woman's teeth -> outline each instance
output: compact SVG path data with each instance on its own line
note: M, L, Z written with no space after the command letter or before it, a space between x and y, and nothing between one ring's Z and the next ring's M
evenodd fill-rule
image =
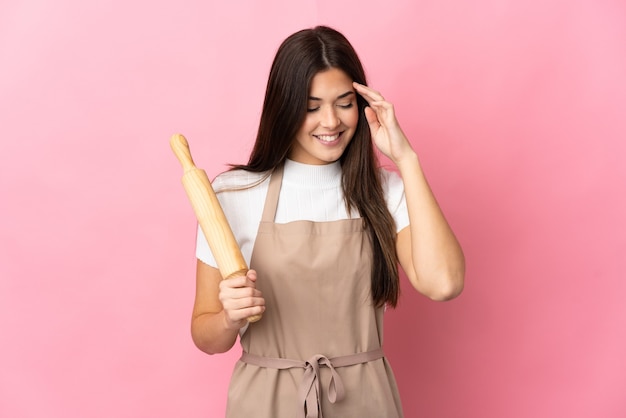
M335 140L339 137L339 134L334 134L336 135L316 135L317 138L322 141L327 142L331 142Z

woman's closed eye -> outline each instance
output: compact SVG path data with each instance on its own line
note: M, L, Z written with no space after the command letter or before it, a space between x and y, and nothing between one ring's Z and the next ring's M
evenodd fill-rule
M349 109L353 107L354 105L353 101L348 103L338 104L336 106L342 109ZM320 109L320 106L316 106L314 107L309 107L307 108L307 112L314 112Z

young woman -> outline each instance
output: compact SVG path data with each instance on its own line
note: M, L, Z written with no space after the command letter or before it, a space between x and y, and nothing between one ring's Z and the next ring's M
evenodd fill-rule
M229 389L227 417L322 417L401 417L402 410L394 377L381 349L384 306L396 306L399 292L398 263L416 290L435 300L447 300L461 293L464 280L464 256L427 183L417 155L396 121L393 106L378 92L366 86L365 75L357 54L344 36L329 27L318 27L297 32L286 39L278 50L270 72L258 134L249 161L217 176L213 184L250 269L247 275L223 281L201 230L197 237L197 287L192 322L192 337L199 349L210 354L228 351L239 337L243 353L234 370ZM378 167L374 146L396 164L400 175ZM262 320L248 324L245 318L262 313Z

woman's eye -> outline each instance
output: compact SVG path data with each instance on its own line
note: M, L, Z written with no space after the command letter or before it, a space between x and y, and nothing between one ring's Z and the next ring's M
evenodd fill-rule
M352 108L354 104L353 102L348 102L350 103L339 104L337 104L335 105L341 109L348 109ZM320 106L315 106L317 107L309 107L307 108L307 112L314 112L320 109Z

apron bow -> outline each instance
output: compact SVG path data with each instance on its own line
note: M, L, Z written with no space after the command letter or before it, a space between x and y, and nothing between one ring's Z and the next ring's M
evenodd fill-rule
M325 356L318 354L305 361L305 370L303 378L300 385L299 394L299 405L305 406L299 408L299 415L303 418L323 418L321 405L320 403L321 385L319 373L320 366L325 366L329 368L331 372L331 378L328 386L327 395L330 402L334 403L343 399L345 395L344 387L341 379L330 360Z

